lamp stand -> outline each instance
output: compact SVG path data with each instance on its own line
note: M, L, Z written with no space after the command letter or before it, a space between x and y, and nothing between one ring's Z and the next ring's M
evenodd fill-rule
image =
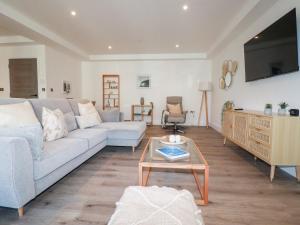
M201 123L200 125L201 121L201 117L203 105L204 102L205 106L206 120L206 128L210 127L208 125L208 111L207 96L207 91L203 91L202 94L202 96L200 108L198 120L198 124L200 127Z

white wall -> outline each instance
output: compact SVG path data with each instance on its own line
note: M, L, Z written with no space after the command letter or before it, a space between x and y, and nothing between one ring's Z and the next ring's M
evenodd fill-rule
M184 109L190 111L196 111L194 122L191 118L188 123L196 126L201 98L201 93L197 91L198 80L211 81L211 66L210 61L206 60L159 60L155 61L121 61L99 62L82 62L82 97L96 101L98 105L102 105L102 74L120 74L120 79L121 89L120 93L121 99L120 101L121 109L125 114L125 119L130 119L131 104L138 104L141 96L145 98L146 103L154 102L154 124L160 124L161 112L165 108L166 100L166 96L170 96L174 95L183 96L183 101ZM149 89L141 89L137 88L136 81L138 75L151 75L152 81L152 87ZM204 116L202 120L204 123Z
M81 60L77 58L59 50L47 46L45 49L46 74L47 84L47 97L52 98L81 98ZM71 93L67 94L63 94L63 80L70 81L71 85ZM53 92L51 92L51 88L53 88Z
M213 57L212 64L212 69L213 73L212 78L215 89L212 95L212 106L211 123L216 129L221 130L221 112L223 103L228 100L233 100L236 106L247 109L263 111L266 103L273 103L273 110L277 110L278 103L282 101L287 101L291 107L300 108L300 72L293 73L286 75L271 78L247 83L245 81L244 51L243 48L244 43L260 32L295 7L297 8L298 38L300 38L300 1L290 0L279 0L276 4L254 23L246 28L239 36L233 39L229 45L225 46L218 54ZM233 84L229 90L222 90L218 88L219 79L221 75L222 62L226 59L230 59L237 60L239 64L238 72L233 79Z
M37 71L38 75L39 97L42 98L46 98L46 92L42 92L42 88L46 88L46 84L45 57L45 47L42 45L33 45L31 46L1 46L0 49L0 88L4 88L4 92L0 91L0 97L9 97L10 95L9 69L8 67L9 59L14 58L37 58Z

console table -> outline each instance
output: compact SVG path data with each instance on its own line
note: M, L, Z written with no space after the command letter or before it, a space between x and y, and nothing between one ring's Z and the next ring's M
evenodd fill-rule
M296 166L297 179L300 181L300 117L280 116L275 114L271 116L264 115L262 112L248 111L225 111L224 114L222 128L222 132L224 136L224 144L226 144L226 139L228 139L246 150L258 158L271 165L270 178L271 182L273 180L276 166Z

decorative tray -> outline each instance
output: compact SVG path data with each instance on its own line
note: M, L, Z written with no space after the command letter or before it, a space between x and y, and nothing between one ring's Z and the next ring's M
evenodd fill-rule
M170 135L166 135L166 136L161 137L160 142L167 145L179 145L183 144L187 142L187 138L183 136L179 135L177 135L175 136L180 136L180 141L178 142L170 142L170 138L169 140Z

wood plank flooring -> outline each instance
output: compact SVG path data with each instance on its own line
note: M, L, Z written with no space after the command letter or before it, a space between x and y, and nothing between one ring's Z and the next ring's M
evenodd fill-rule
M276 171L274 183L269 183L269 166L259 160L255 162L251 155L230 143L223 146L223 137L212 129L191 127L186 129L185 135L194 139L199 146L210 166L209 197L209 205L201 207L203 217L206 225L300 225L300 184L296 182L296 179L283 172ZM25 216L19 220L16 210L0 207L0 224L7 225L103 225L107 223L115 208L115 203L121 196L125 187L138 184L138 163L142 150L150 136L160 136L169 132L157 126L148 128L146 137L133 154L131 148L119 147L107 147L94 156L28 204L25 208ZM149 185L164 185L187 189L198 195L192 174L155 172L150 175Z

